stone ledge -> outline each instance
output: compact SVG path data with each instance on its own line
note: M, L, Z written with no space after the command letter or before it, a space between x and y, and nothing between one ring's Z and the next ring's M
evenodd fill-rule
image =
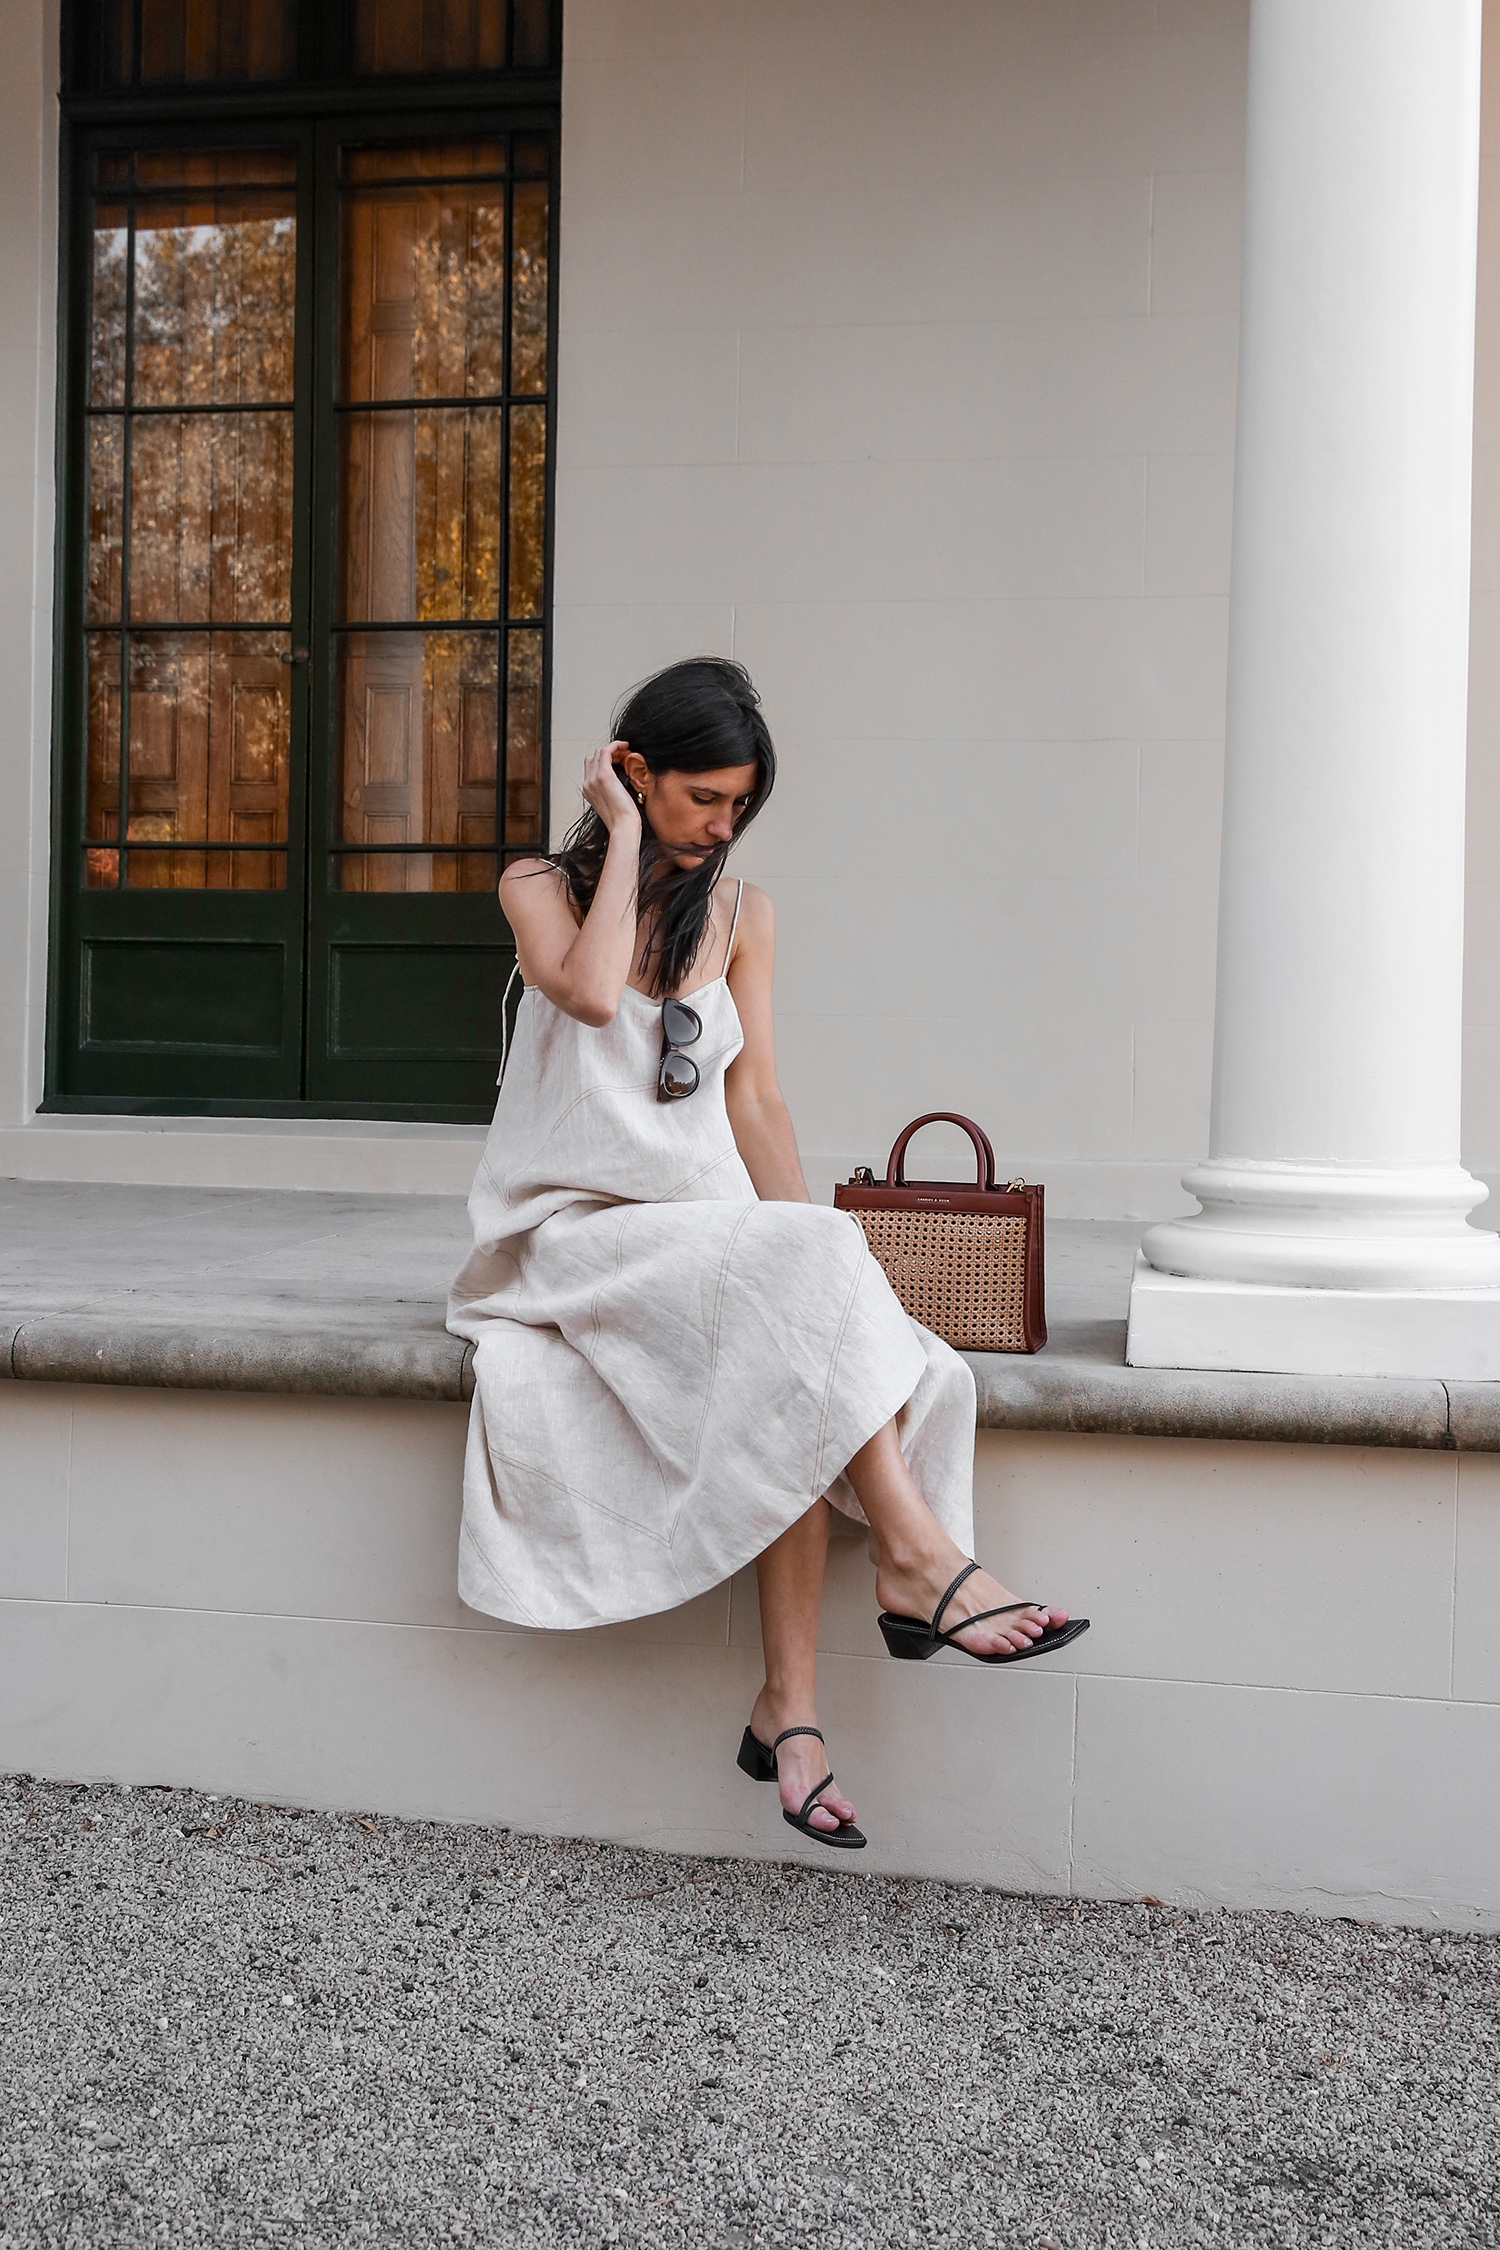
M459 1198L153 1188L0 1181L0 1376L35 1382L461 1402L473 1395L472 1347L445 1332L446 1287L469 1247L468 1221ZM1050 1345L1034 1358L974 1354L982 1428L1077 1433L1500 1452L1500 1383L1395 1377L1359 1379L1136 1368L1123 1364L1130 1279L1141 1228L1132 1222L1059 1222L1047 1228Z
M55 1314L20 1323L0 1322L0 1334L10 1336L2 1372L17 1380L281 1394L466 1401L473 1392L473 1345L439 1330L362 1334L354 1330L145 1322L128 1325L96 1316Z
M1123 1364L1124 1323L1100 1322L1062 1329L1044 1352L1032 1357L968 1353L977 1381L979 1426L984 1429L1500 1452L1500 1384L1135 1369ZM0 1320L0 1374L16 1380L158 1388L465 1402L473 1395L473 1346L424 1323L399 1331L146 1321L73 1313Z
M1119 1351L1114 1361L1062 1350L1019 1360L991 1354L966 1354L978 1380L980 1427L1076 1433L1439 1449L1500 1450L1500 1385L1448 1385L1436 1380L1362 1379L1131 1368L1123 1364L1124 1322L1118 1325Z

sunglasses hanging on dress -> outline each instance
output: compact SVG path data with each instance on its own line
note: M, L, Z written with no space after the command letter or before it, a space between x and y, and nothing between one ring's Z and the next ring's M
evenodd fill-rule
M679 999L667 998L662 1005L662 1054L658 1076L657 1099L661 1101L679 1101L690 1097L698 1088L700 1081L698 1068L694 1060L682 1050L696 1042L702 1034L702 1022L696 1011Z

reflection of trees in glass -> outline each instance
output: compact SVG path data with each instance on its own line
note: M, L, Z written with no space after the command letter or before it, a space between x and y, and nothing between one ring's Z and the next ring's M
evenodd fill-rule
M289 211L236 212L221 198L182 206L143 204L137 219L133 403L140 405L290 401L291 395L296 226Z
M539 631L514 632L509 636L504 841L510 845L525 845L539 840L541 809L541 731L542 637Z
M216 633L133 635L130 648L130 802L127 837L132 846L204 839L238 843L281 843L286 839L289 707L284 634ZM280 888L286 879L281 853L131 851L126 874L131 887Z
M341 888L362 891L488 890L496 876L487 850L494 842L498 691L497 635L440 632L431 634L351 633L340 640L342 840L351 844L407 845L408 851L345 855L339 862ZM475 855L459 857L457 845Z
M290 416L252 413L208 416L152 416L136 423L132 465L131 609L136 620L283 622L289 617L292 516L292 433Z
M546 415L544 407L526 406L511 409L510 478L509 614L513 617L540 617L543 586Z
M511 385L512 391L542 393L547 383L548 191L545 182L516 185L513 203L512 278L512 348Z
M413 395L488 397L503 390L503 334L505 294L503 189L446 190L441 198L423 196L413 209Z
M90 403L96 406L118 405L123 402L124 382L125 267L128 236L123 212L102 206L97 210L93 243L91 368Z
M341 616L368 626L542 615L547 407L505 407L508 315L511 389L546 391L548 186L544 178L516 184L509 275L506 268L504 183L441 182L442 172L505 166L501 146L433 143L347 150L342 228ZM404 851L343 857L340 879L345 889L480 889L494 882L494 862L476 851L496 842L500 636L368 631L342 642L338 700L343 842L404 847ZM516 635L504 656L508 684L503 818L507 843L535 842L541 814L540 635ZM526 163L545 166L546 144L526 140ZM360 410L372 400L412 400L410 409ZM434 398L472 401L466 406L423 406Z
M503 416L499 409L419 412L415 416L416 615L423 620L496 616L499 610Z
M146 625L284 624L289 620L292 541L292 416L287 412L198 410L291 400L296 230L288 192L220 183L284 179L293 161L284 151L166 150L136 156L136 185L177 191L139 194L135 203L133 324L127 397L125 330L127 232L123 210L100 205L93 264L91 401L126 410L90 418L87 613L93 624L129 624L129 842L140 847L195 840L249 844L285 842L289 759L288 636L238 632L162 635L139 630ZM120 819L121 640L96 633L89 640L87 824L91 837L113 839ZM133 850L125 878L134 887L281 887L285 860L279 852L196 852ZM88 855L87 878L94 886L119 880L118 854L99 847ZM129 620L121 618L128 564ZM130 504L125 505L127 424Z
M121 613L123 546L123 416L94 417L89 424L88 503L87 615L90 623L117 622Z

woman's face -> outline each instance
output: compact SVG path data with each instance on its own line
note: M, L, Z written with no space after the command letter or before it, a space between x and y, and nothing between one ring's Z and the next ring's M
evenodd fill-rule
M667 771L653 775L641 754L628 751L619 764L641 801L644 815L658 842L683 869L690 869L731 837L755 787L758 769L755 761L708 772Z

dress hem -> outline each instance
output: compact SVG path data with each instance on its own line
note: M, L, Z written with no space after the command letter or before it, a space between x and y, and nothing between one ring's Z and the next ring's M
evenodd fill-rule
M690 1579L678 1572L683 1591L672 1601L563 1621L545 1621L496 1606L493 1599L478 1602L473 1596L475 1563L519 1609L520 1601L487 1556L467 1524L462 1527L460 1542L459 1594L467 1606L491 1617L538 1632L567 1633L596 1630L605 1626L630 1623L649 1616L667 1615L730 1581L753 1562L822 1498L849 1520L868 1529L868 1520L830 1497L832 1487L844 1474L849 1459L909 1403L921 1381L921 1372L889 1409L878 1412L870 1427L847 1448L841 1467L824 1490L808 1498L787 1495L790 1507L783 1522L758 1545L753 1545L716 1575Z

